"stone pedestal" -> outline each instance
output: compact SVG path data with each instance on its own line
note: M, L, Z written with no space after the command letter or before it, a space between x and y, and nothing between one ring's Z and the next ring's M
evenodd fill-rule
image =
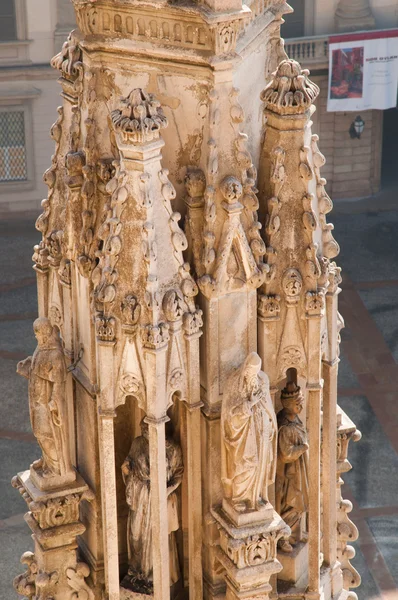
M77 562L77 537L85 531L85 527L79 518L79 505L82 500L91 500L94 496L80 475L76 475L76 481L58 490L42 491L37 488L31 479L29 470L14 476L12 483L19 491L27 503L29 511L25 516L25 520L32 531L35 548L34 553L25 553L20 562L27 564L29 570L14 579L14 587L18 593L29 596L59 600L71 596L74 592L78 593L85 590L87 600L93 600L94 594L86 580L90 573L90 568L84 563Z
M304 579L309 579L306 577L308 565L308 544L300 542L300 543L296 545L290 553L278 551L278 559L282 566L282 569L278 575L279 580L294 583L302 583Z
M217 558L225 570L225 580L227 585L226 600L250 599L261 598L267 600L272 589L270 578L281 570L281 565L277 557L277 545L279 538L290 535L290 530L276 512L271 507L271 514L257 519L250 513L253 522L237 526L225 512L222 507L211 512L217 523L220 534L220 545L217 549Z

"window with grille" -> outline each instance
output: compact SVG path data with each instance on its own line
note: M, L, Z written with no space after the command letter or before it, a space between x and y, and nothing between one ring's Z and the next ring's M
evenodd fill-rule
M27 167L25 137L25 128L24 111L8 111L0 112L0 182L21 181L27 180Z
M0 0L0 41L11 41L17 39L17 35L16 18L14 0Z

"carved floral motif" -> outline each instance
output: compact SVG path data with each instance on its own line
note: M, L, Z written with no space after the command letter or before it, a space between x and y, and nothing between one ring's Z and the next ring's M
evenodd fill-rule
M167 127L167 121L160 103L150 94L140 88L136 88L125 98L121 100L122 108L112 111L111 115L113 124L116 131L120 133L124 141L144 142L159 138L160 129Z
M303 112L311 106L319 94L319 87L308 78L309 72L307 69L302 70L300 64L296 61L290 59L281 61L271 80L262 92L261 97L268 109L280 114L298 114Z
M280 310L280 295L268 295L258 294L258 313L262 318L269 319L275 319L279 318Z
M90 568L86 563L78 562L75 568L66 568L66 575L68 584L71 589L70 600L94 600L94 593L85 580L90 574Z

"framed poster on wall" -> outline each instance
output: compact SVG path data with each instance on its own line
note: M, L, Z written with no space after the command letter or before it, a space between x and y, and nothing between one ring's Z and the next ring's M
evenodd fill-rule
M398 29L393 30L375 31L333 36L329 38L329 81L327 110L331 112L340 111L355 111L371 109L387 109L397 105L398 72Z

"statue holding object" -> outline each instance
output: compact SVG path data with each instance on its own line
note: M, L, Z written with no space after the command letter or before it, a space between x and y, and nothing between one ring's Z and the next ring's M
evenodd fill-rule
M33 355L18 363L16 372L29 380L29 405L32 430L42 451L42 457L31 465L30 476L34 484L41 490L50 490L75 481L76 475L71 463L69 452L65 391L67 372L64 354L61 347L58 333L47 318L41 317L35 320L33 327L38 344Z
M133 440L129 453L122 466L123 479L126 486L126 501L129 507L127 531L128 555L129 570L121 586L143 594L153 594L152 525L151 508L150 471L148 425L143 418L141 422L141 435ZM183 465L181 447L173 440L166 437L166 461L168 509L169 554L170 576L170 587L179 581L180 575L178 552L175 533L180 527L179 523L177 490L181 483L183 472Z
M261 371L261 358L252 351L237 372L232 375L226 385L226 391L221 414L222 448L222 481L224 492L224 499L239 513L262 510L268 503L268 486L275 481L277 445L277 422L269 390L269 381L267 375Z
M302 532L302 517L308 509L309 490L308 467L308 445L306 429L298 415L300 414L303 408L304 399L300 387L293 381L288 381L281 394L281 400L283 408L278 414L277 418L279 431L278 436L278 455L276 485L276 510L291 529L292 533L290 539L279 541L279 549L285 552L292 552L294 545L300 541L306 541L306 534Z

